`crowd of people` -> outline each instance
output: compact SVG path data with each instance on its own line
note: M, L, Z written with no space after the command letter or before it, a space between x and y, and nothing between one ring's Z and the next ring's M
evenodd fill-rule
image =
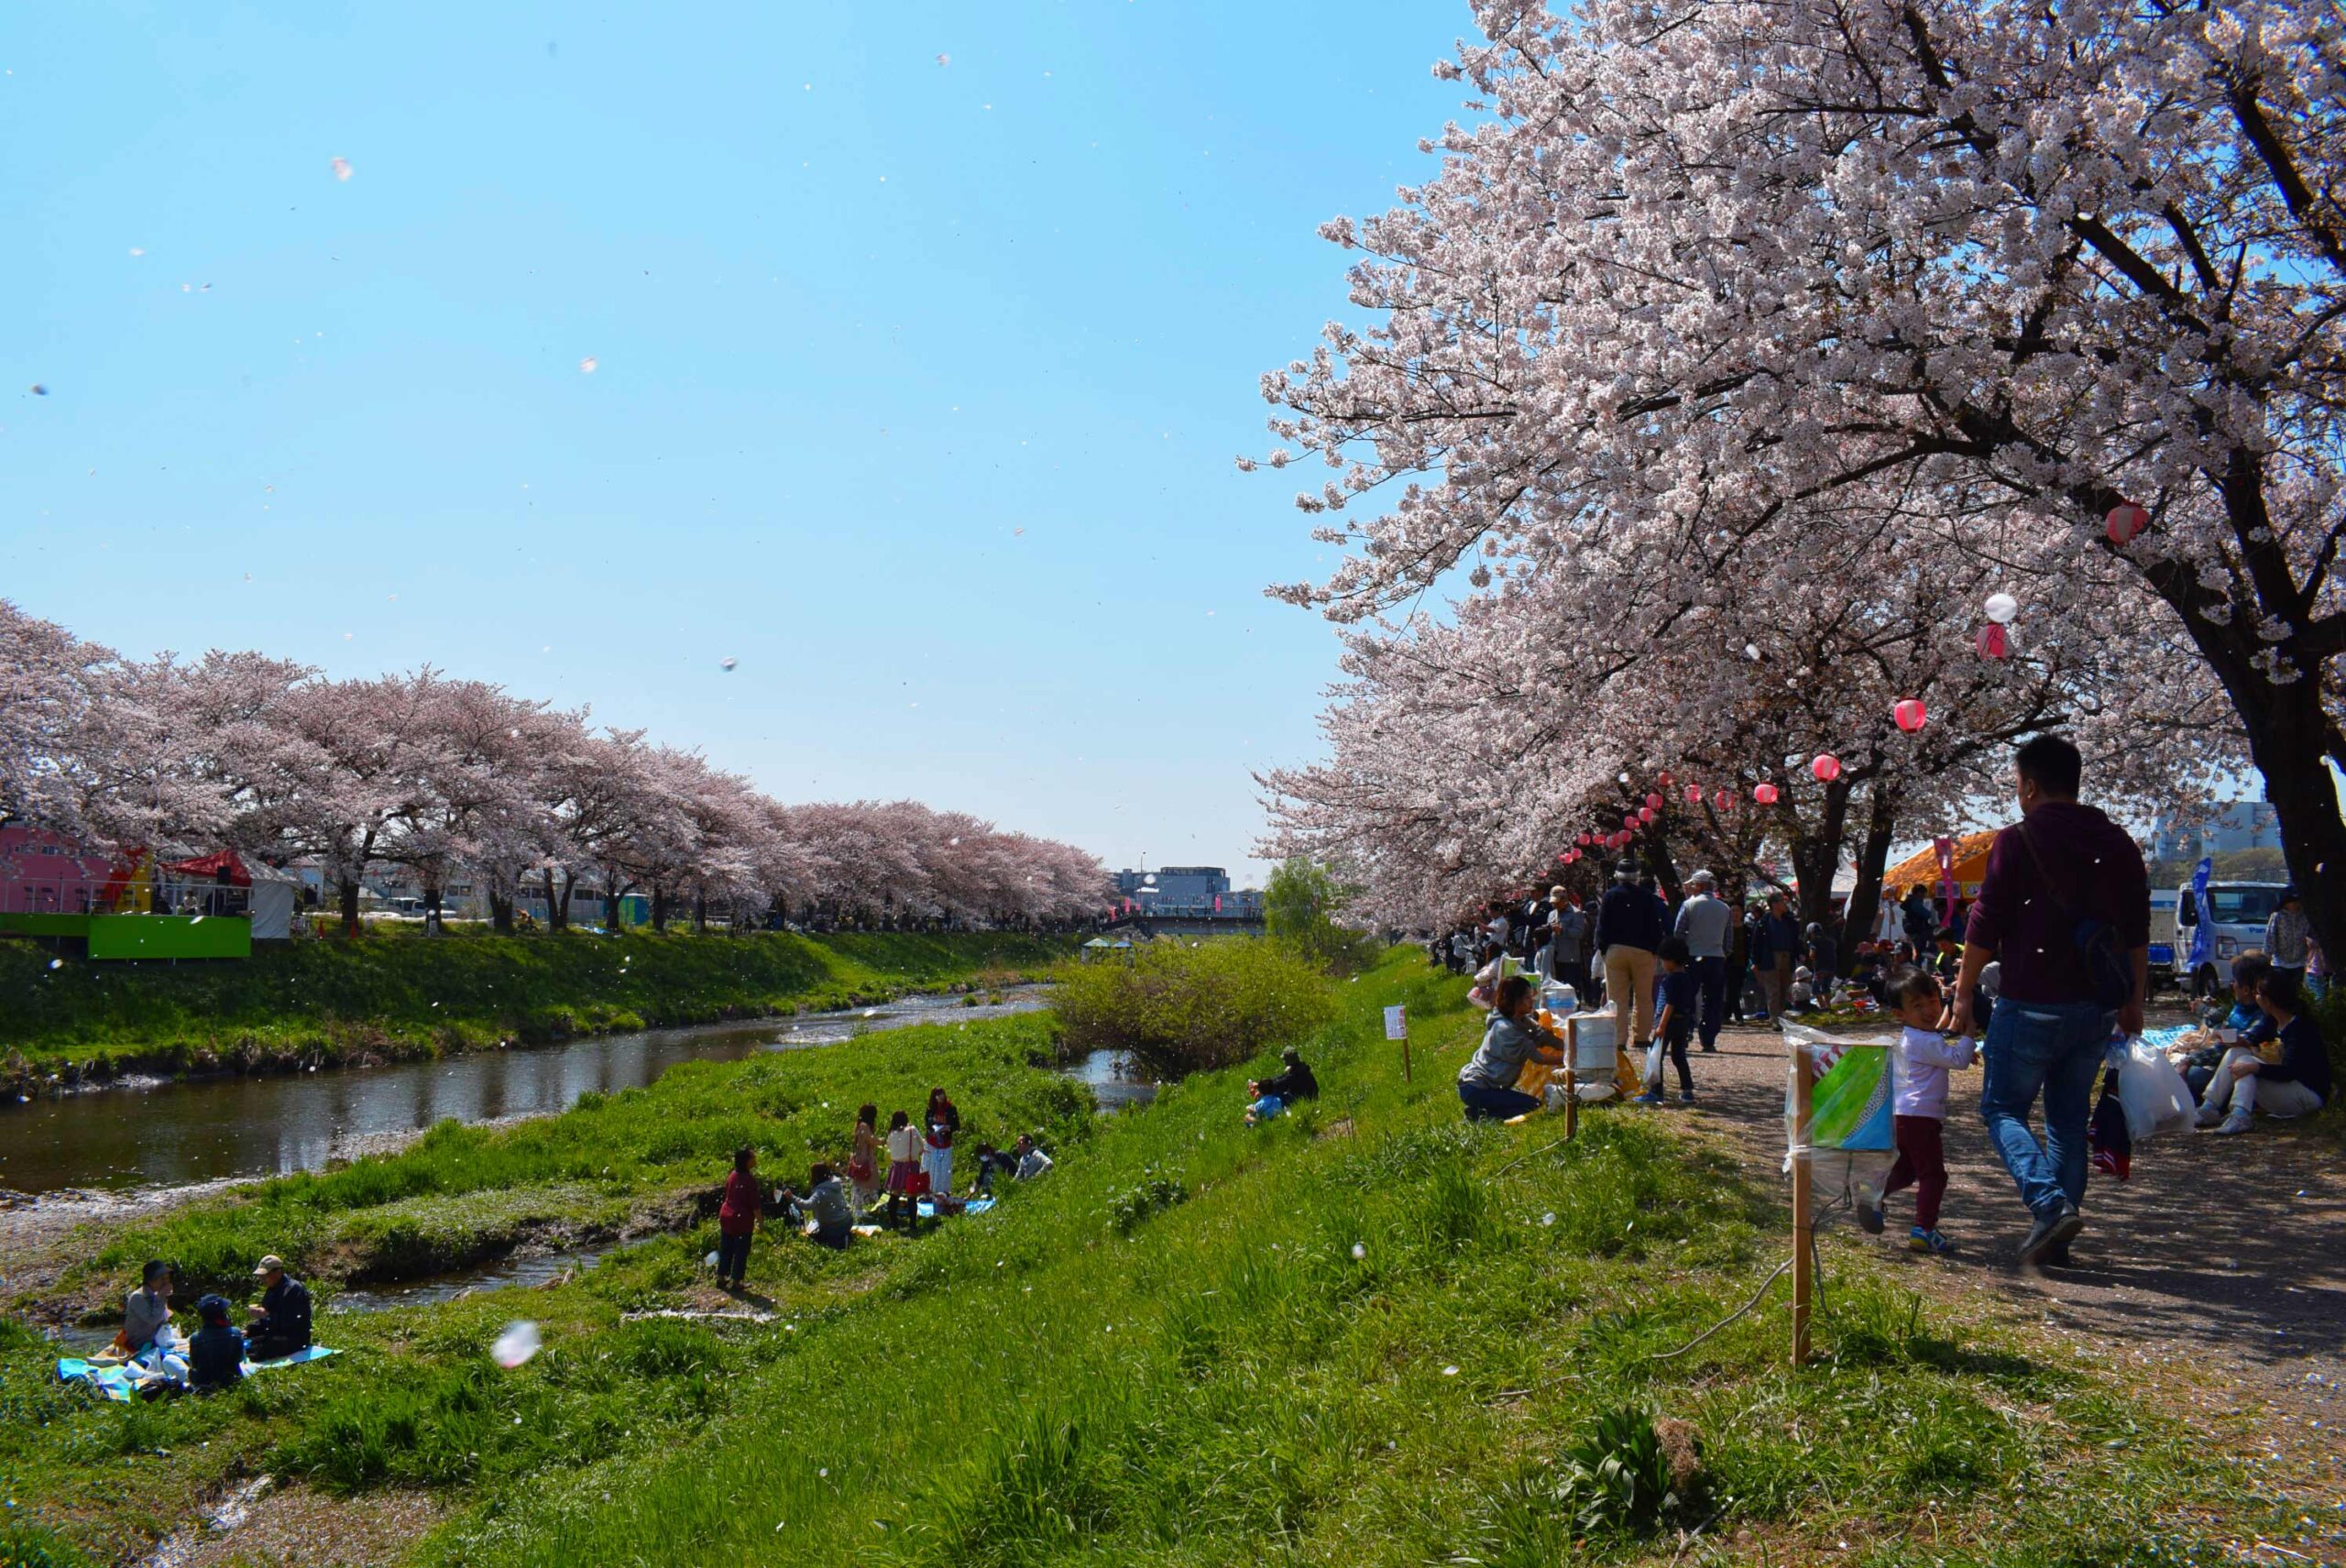
M812 1164L804 1193L785 1182L768 1192L756 1174L755 1150L740 1147L718 1197L719 1244L714 1258L718 1285L729 1290L743 1289L752 1239L765 1216L776 1217L817 1245L837 1250L847 1249L860 1224L906 1230L916 1228L925 1202L931 1219L959 1212L971 1201L992 1199L997 1178L1031 1181L1047 1172L1054 1163L1030 1135L1021 1133L1008 1150L982 1141L973 1146L973 1176L965 1193L955 1194L955 1150L962 1115L943 1086L933 1088L917 1122L903 1109L892 1112L884 1136L878 1129L879 1109L868 1102L859 1108L843 1169L826 1160Z
M1892 1126L1896 1157L1879 1193L1863 1199L1858 1218L1869 1232L1883 1229L1881 1198L1913 1190L1910 1246L1935 1255L1951 1250L1939 1221L1947 1182L1942 1135L1953 1071L1980 1065L1979 1116L2031 1218L2019 1255L2030 1266L2063 1266L2084 1223L2091 1094L2113 1045L2142 1035L2148 986L2149 883L2142 852L2123 828L2080 798L2082 759L2066 739L2041 735L2016 750L2012 780L2021 819L1996 835L1977 895L1943 925L1940 907L1919 887L1897 906L1898 938L1845 941L1836 920L1795 921L1785 892L1770 890L1740 911L1720 898L1711 872L1694 872L1673 906L1644 867L1625 860L1592 911L1564 886L1527 905L1494 905L1474 924L1429 942L1432 961L1475 976L1470 999L1492 1013L1480 1045L1457 1075L1457 1092L1468 1119L1515 1117L1540 1108L1531 1069L1562 1062L1562 1039L1541 1020L1540 997L1570 986L1569 1004L1584 1012L1609 1005L1616 1042L1645 1059L1643 1104L1662 1105L1664 1066L1674 1069L1681 1104L1695 1102L1691 1050L1714 1051L1723 1024L1769 1022L1836 1004L1898 1019ZM2326 969L2292 888L2267 927L2267 949L2234 958L2231 1005L2206 1020L2184 1062L2200 1127L2233 1134L2248 1131L2256 1113L2290 1118L2320 1110L2333 1095L2328 1050L2308 1007ZM2041 1099L2042 1137L2029 1123Z

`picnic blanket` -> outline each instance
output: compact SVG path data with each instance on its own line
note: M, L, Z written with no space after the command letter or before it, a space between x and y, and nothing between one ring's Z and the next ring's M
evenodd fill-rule
M61 1381L83 1381L109 1400L129 1403L141 1382L146 1380L136 1363L104 1363L75 1357L60 1357L57 1374ZM242 1364L242 1376L248 1377L264 1371L305 1364L338 1354L334 1349L312 1345L284 1358L257 1363L247 1360Z

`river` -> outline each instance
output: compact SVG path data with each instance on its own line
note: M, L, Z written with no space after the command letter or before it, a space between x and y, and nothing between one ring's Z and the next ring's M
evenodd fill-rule
M484 1051L374 1068L273 1076L138 1081L48 1098L0 1113L0 1188L30 1195L74 1190L117 1191L319 1169L334 1159L389 1148L443 1120L474 1124L560 1112L589 1091L608 1093L649 1084L679 1061L738 1059L763 1052L835 1044L861 1035L926 1023L963 1023L1036 1010L1047 1004L1044 987L1021 987L1004 992L1002 1002L970 1006L957 994L916 994L877 1006L776 1019L599 1036L556 1045ZM1098 1053L1069 1069L1107 1108L1154 1095L1154 1087L1133 1077L1111 1053Z

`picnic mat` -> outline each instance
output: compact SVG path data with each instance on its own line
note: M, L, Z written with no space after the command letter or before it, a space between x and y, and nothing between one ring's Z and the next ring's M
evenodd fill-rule
M985 1198L967 1201L959 1212L963 1214L976 1214L987 1212L994 1205L996 1199ZM936 1218L935 1204L923 1199L916 1203L916 1213L918 1218Z
M105 1398L117 1402L130 1402L139 1381L132 1373L132 1363L108 1364L67 1356L58 1361L58 1375L61 1381L83 1381ZM242 1364L243 1376L251 1376L264 1371L313 1362L338 1354L334 1349L312 1345L284 1358L258 1363L247 1360Z

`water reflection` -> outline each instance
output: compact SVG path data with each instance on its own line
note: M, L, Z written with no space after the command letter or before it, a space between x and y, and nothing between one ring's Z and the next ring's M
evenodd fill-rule
M822 1045L915 1024L968 1022L1039 1009L1046 1002L1041 987L1007 992L1002 1003L965 1007L959 995L914 996L886 1005L779 1020L640 1032L367 1069L257 1078L221 1078L113 1089L46 1099L0 1113L0 1188L36 1194L68 1188L115 1190L303 1171L446 1119L469 1124L561 1111L590 1090L608 1093L649 1084L679 1061L738 1059L762 1052Z

